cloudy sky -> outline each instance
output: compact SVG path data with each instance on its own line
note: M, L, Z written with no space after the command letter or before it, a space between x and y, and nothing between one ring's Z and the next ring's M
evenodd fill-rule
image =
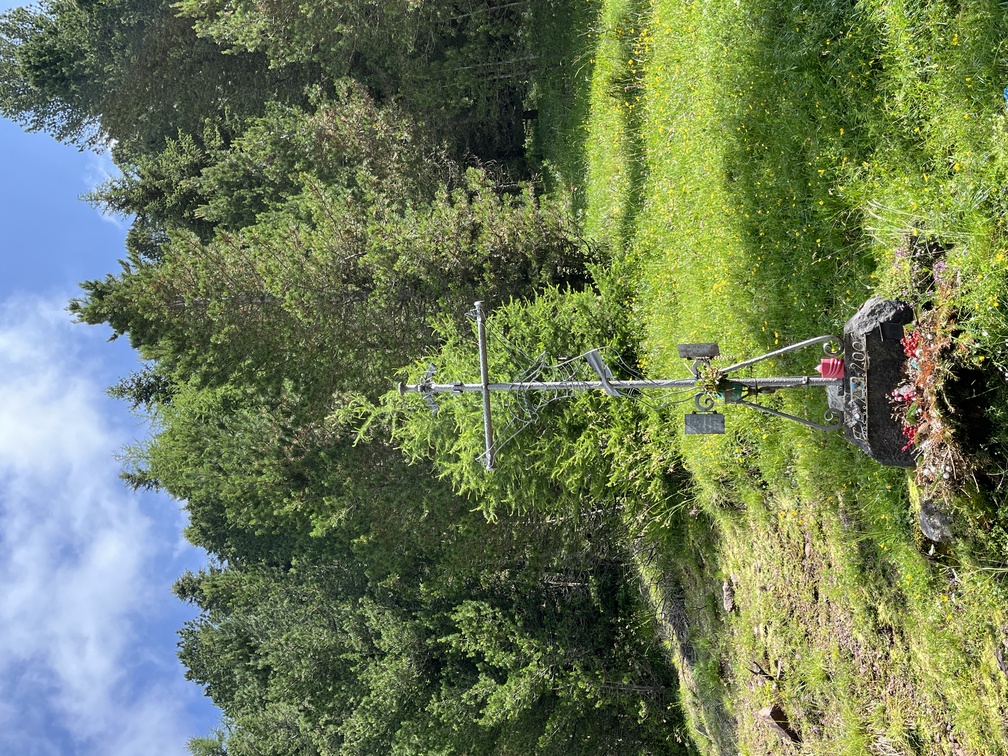
M206 559L180 539L184 522L177 503L157 495L130 493L118 479L117 451L146 434L143 425L104 390L137 364L123 340L108 344L108 330L73 324L64 308L81 281L117 270L126 228L121 221L105 218L78 199L111 169L107 159L58 144L45 135L26 135L16 125L0 120L0 449L0 753L122 756L145 753L184 754L187 738L207 733L219 719L198 686L187 682L175 655L176 629L193 614L170 594L171 583L183 570L199 568Z

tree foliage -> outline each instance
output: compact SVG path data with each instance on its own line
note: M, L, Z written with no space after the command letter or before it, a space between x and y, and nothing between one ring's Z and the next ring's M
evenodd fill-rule
M124 479L137 488L160 488L184 503L190 521L184 535L208 553L208 567L179 577L175 593L199 612L180 632L179 655L188 673L222 711L221 728L188 744L193 754L677 753L676 675L655 645L627 566L625 502L632 491L624 449L635 437L640 411L587 395L548 406L488 476L476 464L482 442L479 408L463 400L444 402L437 418L386 394L396 378L427 368L416 359L427 354L446 380L470 380L476 362L466 310L475 299L495 303L494 326L512 349L493 352L494 374L520 373L522 355L570 356L609 343L632 364L636 345L610 284L600 284L607 260L582 241L567 196L546 194L524 171L522 108L537 54L526 45L527 0L400 2L48 0L0 15L0 113L81 147L108 146L122 173L88 195L87 200L132 222L120 271L87 282L69 308L78 319L129 338L145 365L109 390L151 419L150 439L125 452Z
M179 133L199 134L207 117L236 130L242 119L259 112L266 101L304 97L290 79L304 75L291 69L282 75L269 69L265 56L253 54L228 55L211 41L198 37L190 23L176 15L170 3L141 0L47 0L34 8L18 8L0 16L0 112L34 130L44 130L65 141L89 147L114 142L123 154L136 155L158 150L163 141Z
M620 438L633 434L641 409L632 403L615 403L600 392L572 392L558 402L553 395L532 394L518 398L504 394L493 394L491 414L498 429L498 441L507 443L497 455L494 474L486 474L482 404L478 395L442 397L437 414L424 411L415 394L403 399L393 392L385 396L384 406L395 418L393 435L411 460L431 457L458 490L472 497L489 517L497 515L499 506L511 511L561 512L579 508L582 502L603 501L611 496L611 482L618 463L607 451L622 448ZM491 381L518 380L531 365L582 362L581 354L604 344L633 364L634 342L619 316L594 290L575 292L553 288L543 291L532 303L514 303L495 309L488 326ZM443 332L444 341L439 351L422 356L403 376L419 376L428 364L435 364L438 383L474 382L479 373L475 334L451 330ZM555 380L564 375L547 372L540 379Z
M399 574L376 585L355 584L352 576L367 573L365 555L354 570L341 572L298 565L290 570L229 570L185 576L178 590L203 608L203 614L183 630L180 649L191 679L203 684L233 726L228 752L380 753L568 753L581 747L652 752L675 752L671 729L675 684L666 666L635 637L634 603L615 563L587 563L580 579L560 580L556 573L527 571L499 574L487 565L483 572L466 570L466 582L416 588L414 575ZM498 563L512 562L503 551ZM492 549L503 545L491 537ZM475 528L493 529L484 521Z
M441 0L433 3L403 0L369 3L329 0L321 3L204 0L183 0L178 6L182 14L192 19L198 33L232 51L266 54L272 68L280 70L311 60L332 80L350 77L368 87L380 101L397 100L416 118L431 124L448 139L454 150L469 150L485 158L517 158L523 145L522 97L536 60L521 44L524 1Z
M517 195L497 192L484 173L470 168L462 186L450 192L444 185L428 200L399 201L394 193L378 193L377 180L360 169L356 178L370 187L329 184L302 174L298 193L236 232L221 230L207 243L192 231L171 230L154 263L136 257L119 275L83 284L87 296L72 303L72 310L86 323L108 323L117 335L126 333L142 355L212 386L235 380L274 385L291 380L307 401L323 401L334 391L358 391L376 397L389 385L396 370L434 340L430 320L484 294L505 301L562 281L585 284L584 252L560 203L536 197L528 187Z

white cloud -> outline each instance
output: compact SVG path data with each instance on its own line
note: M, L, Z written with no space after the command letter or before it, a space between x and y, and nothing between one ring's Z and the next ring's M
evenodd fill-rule
M111 157L111 149L115 142L108 144L101 152L91 152L87 154L87 160L83 181L89 193L111 179L121 177L122 173ZM105 212L99 207L95 207L102 220L109 223L122 230L127 230L132 223L132 217Z
M179 564L173 552L179 516L155 518L141 509L141 500L122 486L113 453L129 440L133 429L109 418L109 404L85 346L91 335L70 323L61 303L22 297L0 304L0 702L0 753L65 753L183 753L186 737L203 733L204 723L193 723L185 703L199 696L198 688L183 682L170 633L155 621L178 623L179 606L166 589L171 578L162 572ZM152 633L168 647L149 648Z

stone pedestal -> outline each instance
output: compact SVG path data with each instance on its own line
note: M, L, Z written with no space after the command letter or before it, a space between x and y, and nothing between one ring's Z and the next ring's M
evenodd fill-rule
M906 303L873 297L846 324L844 330L845 364L844 430L846 438L883 465L915 467L915 459L911 451L902 451L906 442L900 421L893 418L892 393L901 384L906 357L900 342L904 334L903 326L914 319L913 310Z

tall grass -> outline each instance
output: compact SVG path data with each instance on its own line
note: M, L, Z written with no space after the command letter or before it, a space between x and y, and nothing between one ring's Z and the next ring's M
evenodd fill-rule
M938 239L947 251L966 360L988 374L991 435L977 451L979 490L962 492L954 544L936 549L919 532L904 472L880 467L840 438L729 408L729 434L710 438L684 437L678 415L656 414L649 435L655 450L675 447L694 477L697 506L641 572L662 623L663 595L680 591L683 621L667 627L670 651L679 663L695 741L703 752L771 753L790 749L754 716L769 703L781 704L811 753L1008 753L1008 678L998 658L1008 659L1008 527L998 482L1007 470L1008 420L1004 411L1008 373L1008 230L1008 121L1003 91L1008 81L1008 20L999 2L845 2L602 0L577 34L589 61L588 105L566 144L584 160L579 178L586 233L616 250L638 280L627 306L647 336L641 366L655 377L686 375L674 347L679 342L717 340L728 357L742 358L820 333L836 332L871 293L927 300L895 253L909 235ZM786 411L814 416L824 409L820 396L797 395L777 400ZM809 373L819 356L799 354L766 369ZM733 585L737 609L727 614L719 603L723 583Z

